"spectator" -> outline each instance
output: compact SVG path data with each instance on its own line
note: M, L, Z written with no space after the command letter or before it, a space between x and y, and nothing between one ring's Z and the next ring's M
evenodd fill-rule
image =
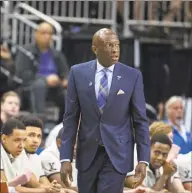
M10 117L12 117L17 116L19 112L20 108L20 98L18 94L12 91L11 91L4 93L4 94L1 99L1 107L0 120L1 124L0 122L0 128L4 122L5 123Z
M131 26L131 30L134 32L148 32L162 33L161 30L155 28L150 26L149 28L145 28L145 26L144 25L140 25L139 21L144 20L146 20L146 14L147 16L147 20L152 21L159 19L158 18L157 12L158 14L158 7L161 2L161 4L168 3L165 1L160 2L156 1L149 1L135 0L134 3L133 7L135 8L134 10L133 19L138 20L138 25L136 26ZM167 13L163 16L163 21L168 22L170 22L174 20L174 16L180 11L181 7L181 0L171 0L170 3ZM123 17L124 7L124 2L119 0L117 6L120 13ZM164 27L163 31L166 35L167 34L169 33L169 29L168 27ZM188 11L188 15L190 16L190 11ZM146 7L146 3L147 5L147 10Z
M31 100L31 108L33 112L38 113L44 113L46 105L45 103L47 99L56 103L56 104L60 109L60 116L59 121L61 122L63 118L64 108L64 90L67 86L68 65L66 59L62 54L55 50L50 47L52 41L53 31L53 27L48 23L43 22L39 25L35 34L35 44L26 45L25 48L27 50L33 55L35 60L37 61L37 65L34 65L33 61L26 55L20 52L16 55L16 75L22 79L23 79L25 85L28 89L28 93L23 91L23 95L27 96L26 98Z
M176 193L185 192L189 192L184 189L184 188L179 177L180 176L174 175L176 171L177 171L176 166L173 162L168 162L166 161L170 150L172 145L171 140L165 135L159 134L152 136L151 143L151 157L149 167L148 165L146 176L142 184L143 185L152 189L156 191L162 191L163 189L167 189L172 192ZM138 185L137 183L137 179L134 178L132 173L126 178L126 185L129 187L134 187Z
M181 0L172 0L169 7L168 13L164 16L164 20L169 22L174 20L174 16L176 16L176 15L181 8Z
M77 170L75 167L75 162L72 163L73 169L73 183L69 186L67 184L63 184L62 180L61 182L60 171L61 166L60 159L60 154L59 150L61 145L61 138L62 130L60 130L56 138L49 147L46 148L40 155L42 161L42 165L46 175L51 182L54 180L55 180L59 183L64 187L71 187L73 189L77 190Z
M1 66L7 70L12 74L14 74L14 66L11 53L9 50L8 46L1 41L0 44L0 60Z
M157 122L153 122L150 126L149 129L150 139L153 135L158 134L163 134L168 136L171 141L173 141L173 136L172 127L168 124L167 124L162 121L155 121Z
M182 98L177 96L173 96L166 102L165 106L167 118L167 122L172 126L173 130L173 143L177 145L181 148L180 153L185 154L191 151L192 151L192 137L191 133L187 131L187 129L183 123L184 113L184 107L183 103Z
M3 44L3 42L0 42L0 77L0 98L3 94L3 93L17 88L21 84L15 80L19 78L15 78L14 73L15 75L15 68L12 57L11 52L9 50L7 45Z
M158 112L157 115L157 119L160 120L164 120L165 116L165 107L164 102L160 102L159 104L158 102L157 108Z
M14 179L18 175L24 174L26 170L30 169L30 164L26 155L24 151L24 145L26 138L26 131L25 127L22 122L21 122L17 119L11 118L3 125L2 130L1 143L2 141L1 148L1 162L0 166L1 172L1 180L3 181L7 181L8 183ZM54 193L58 192L56 188L52 186L42 187L38 181L33 173L32 174L29 179L29 180L26 184L22 184L22 186L16 186L15 189L20 193L48 193L46 192Z

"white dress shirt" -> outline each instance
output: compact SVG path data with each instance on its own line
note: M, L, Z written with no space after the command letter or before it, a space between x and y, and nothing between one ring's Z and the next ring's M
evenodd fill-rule
M103 71L101 70L106 69L107 69L106 72L108 80L108 91L110 91L110 89L112 81L113 73L115 64L107 68L103 67L97 60L97 67L95 77L95 88L96 98L98 98L99 89L100 83L100 81L103 76Z

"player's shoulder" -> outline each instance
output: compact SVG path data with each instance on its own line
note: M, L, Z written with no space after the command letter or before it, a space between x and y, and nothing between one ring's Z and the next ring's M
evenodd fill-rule
M179 154L177 157L176 162L182 164L182 163L185 164L188 162L188 163L191 162L192 162L191 157L192 159L192 153L190 152L186 154Z
M51 148L47 148L43 150L39 156L41 160L46 160L49 159L47 160L51 159L55 159L56 157L55 153Z

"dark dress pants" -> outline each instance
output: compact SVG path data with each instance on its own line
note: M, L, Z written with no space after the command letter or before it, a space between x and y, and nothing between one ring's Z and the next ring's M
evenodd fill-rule
M103 146L99 146L95 158L92 163L91 165L86 171L82 172L78 171L78 187L79 193L123 193L124 181L126 174L122 174L117 171L112 164Z

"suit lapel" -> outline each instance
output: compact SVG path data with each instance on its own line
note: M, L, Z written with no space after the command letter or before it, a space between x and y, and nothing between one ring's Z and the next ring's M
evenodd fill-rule
M116 96L117 93L119 89L119 85L121 84L121 80L124 78L121 76L120 70L120 66L119 63L117 63L114 68L112 79L110 90L106 105L105 104L104 111L108 108L109 108L110 104L112 104L114 96Z
M100 112L97 104L97 100L95 90L95 81L96 65L96 60L94 60L91 62L90 63L88 67L87 80L88 78L88 87L90 96L93 102L93 105L95 109L99 116L100 114Z
M96 64L96 60L94 60L89 64L88 69L87 76L88 82L88 86L89 92L88 92L93 102L93 106L100 117L101 115L97 102L97 100L95 90L95 82ZM114 68L112 80L110 89L109 94L106 105L105 106L103 110L104 112L108 107L109 109L110 104L112 104L114 96L116 96L117 93L121 84L121 82L123 78L120 72L120 67L119 63L117 63Z

